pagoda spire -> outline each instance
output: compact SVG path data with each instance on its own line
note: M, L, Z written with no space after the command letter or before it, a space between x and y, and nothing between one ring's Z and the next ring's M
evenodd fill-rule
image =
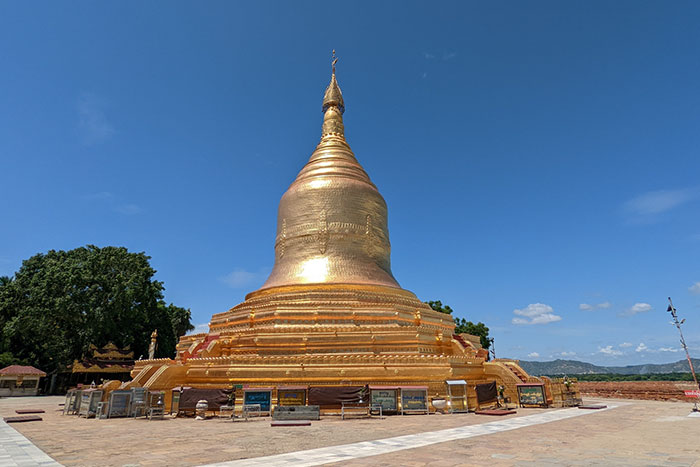
M322 109L324 113L324 119L322 129L322 138L333 136L344 138L344 128L342 116L345 109L342 93L336 79L335 69L338 59L335 54L335 50L333 50L332 61L332 73L331 80L324 94Z

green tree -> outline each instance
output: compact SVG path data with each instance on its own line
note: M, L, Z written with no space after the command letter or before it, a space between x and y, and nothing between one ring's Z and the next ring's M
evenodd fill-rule
M12 280L0 282L0 354L8 353L17 359L38 367L49 373L64 368L87 353L90 343L101 347L111 341L119 347L131 346L137 356L146 355L151 333L156 327L159 333L157 357L173 357L178 336L189 329L190 311L163 302L163 283L153 279L155 272L144 253L131 253L122 247L98 247L89 245L68 251L51 251L26 259Z
M453 310L449 305L443 305L441 301L437 300L438 301L428 301L424 303L428 304L433 310L443 313L448 314L452 314Z
M455 321L456 326L455 329L455 333L465 333L478 336L480 337L480 343L484 349L489 349L491 343L489 337L489 329L483 322L474 323L463 318L456 318Z
M165 308L171 322L174 334L179 337L196 328L191 323L191 314L190 310L171 304L166 306L162 303L158 305Z
M455 324L455 334L465 333L478 336L480 337L480 344L485 349L489 349L491 344L489 337L489 329L483 322L474 323L463 318L454 318ZM430 301L424 302L427 304L434 310L443 313L452 314L454 310L448 305L444 305L439 301Z

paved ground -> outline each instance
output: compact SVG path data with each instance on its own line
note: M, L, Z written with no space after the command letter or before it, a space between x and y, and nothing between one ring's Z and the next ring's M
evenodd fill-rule
M4 422L0 420L0 466L5 467L34 466L38 465L43 466L58 466L60 465L38 448L34 444Z
M314 423L309 427L270 428L269 419L242 421L175 419L156 421L126 419L94 420L62 415L56 410L63 397L0 399L0 416L14 415L15 408L39 407L47 410L43 421L12 425L39 448L64 465L116 466L131 465L198 465L239 460L248 465L315 465L347 459L333 465L420 465L443 466L466 465L619 465L700 466L700 418L688 418L691 404L670 402L605 400L605 404L616 407L602 412L565 409L519 409L515 416L494 418L469 414L392 417L384 419L340 420L332 417ZM250 461L258 457L284 454L291 454L273 459ZM4 429L12 429L6 426L0 430L0 446L5 445ZM333 446L316 455L304 451ZM0 466L12 465L0 457ZM332 456L340 453L349 454L343 457ZM411 449L412 443L424 444ZM425 433L417 437L405 436Z

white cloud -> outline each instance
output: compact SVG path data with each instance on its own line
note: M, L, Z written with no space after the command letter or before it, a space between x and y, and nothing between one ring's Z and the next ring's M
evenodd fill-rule
M628 342L624 342L619 345L620 348L628 348L633 346L633 344Z
M541 355L537 352L532 352L527 355L527 356L531 358L539 358L540 356Z
M112 211L126 215L132 215L141 213L144 210L139 206L132 203L122 203L115 194L107 191L103 191L87 195L83 198L89 201L96 202L101 202L107 205Z
M624 209L630 214L647 217L656 215L672 209L694 198L695 194L692 190L684 189L676 190L663 190L647 192L628 201L624 205Z
M635 352L645 352L649 351L649 349L646 345L645 343L640 343L635 350Z
M93 94L89 93L84 93L79 99L77 104L78 118L78 125L84 144L91 145L100 142L109 138L115 133L115 128L108 120L104 113L103 109L105 105L104 101Z
M625 316L632 316L637 314L642 313L648 312L652 310L652 306L647 303L635 303L632 307L628 308L625 312L620 315Z
M604 302L592 305L592 304L583 303L579 305L579 310L584 311L592 311L596 309L606 309L611 307L613 305L609 302L608 301Z
M619 356L623 354L623 352L618 350L613 349L613 345L609 345L605 347L599 347L598 349L598 353L599 353L610 356Z
M423 56L426 60L435 60L448 61L456 57L458 53L454 52L444 52L439 56L435 54L426 52L425 53L424 51Z
M552 307L548 305L540 303L533 304L529 304L525 309L514 309L513 313L518 316L512 318L512 324L519 325L544 324L560 321L562 318L554 313Z
M195 326L194 331L193 329L192 334L205 333L209 331L209 323L203 323Z
M233 288L240 288L253 285L257 285L263 280L263 274L259 272L257 273L244 270L239 268L224 277L220 278L221 281Z
M102 192L95 193L85 196L85 199L92 200L110 200L114 199L114 194L110 192L104 191Z
M137 214L143 211L138 205L132 204L124 204L122 205L118 205L113 208L114 211L122 214L129 215Z
M662 347L658 349L658 352L679 352L682 350L678 348L668 347Z
M700 281L699 281L695 283L688 288L689 292L695 295L700 295Z
M570 351L572 352L563 351L558 354L563 357L571 357L576 355L576 352Z

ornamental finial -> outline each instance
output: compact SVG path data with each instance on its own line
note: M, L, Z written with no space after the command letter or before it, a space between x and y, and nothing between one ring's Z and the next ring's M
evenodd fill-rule
M331 80L324 94L323 104L322 108L325 113L330 107L335 107L339 110L341 114L344 112L344 103L341 90L340 89L337 82L335 73L336 69L336 64L338 60L334 49L332 52L332 73Z

